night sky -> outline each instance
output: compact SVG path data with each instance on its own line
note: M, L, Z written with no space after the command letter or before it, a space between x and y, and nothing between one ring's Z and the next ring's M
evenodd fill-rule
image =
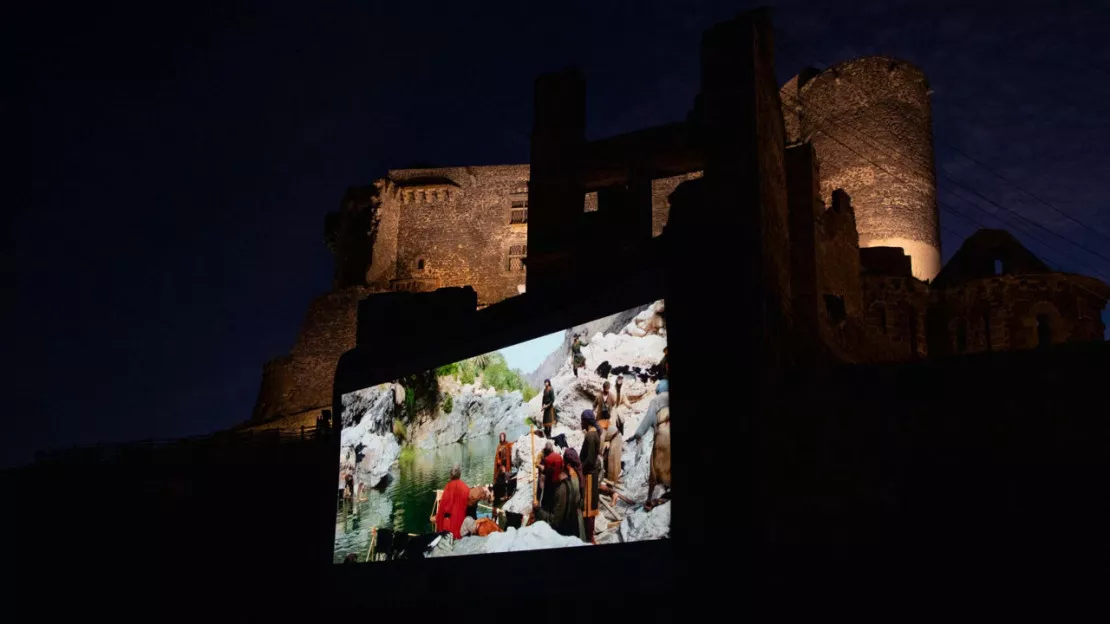
M324 214L336 208L345 189L415 162L449 165L527 163L533 80L537 74L577 62L587 75L589 135L599 137L684 118L698 87L698 46L702 30L756 3L667 2L447 3L313 3L275 9L279 3L36 3L5 13L3 35L8 188L3 235L6 418L0 466L25 463L36 448L201 434L248 419L266 360L289 351L309 301L330 286L331 258L321 239ZM775 18L781 44L778 62L783 83L805 63L818 66L865 54L887 53L917 63L931 78L941 202L996 228L995 207L948 177L1059 235L1022 224L1003 224L1056 269L1110 275L1110 79L1110 9L1105 2L1065 2L1048 9L1011 2L1003 10L966 3L884 1L873 4L780 3ZM942 209L944 259L979 226ZM987 170L965 159L952 146L989 166Z

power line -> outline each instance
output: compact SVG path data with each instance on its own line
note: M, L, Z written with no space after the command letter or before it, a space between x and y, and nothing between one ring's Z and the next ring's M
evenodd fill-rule
M998 173L989 166L943 138L937 137L952 150L984 169L999 179L1011 185L1064 217L1070 221L1079 225L1110 244L1110 238L1097 229L1081 221L1006 177ZM1070 239L1064 239L1088 252L1110 262L1110 258L1101 255ZM1002 207L980 193L971 190L999 208L1011 212L1020 218L1025 219L1025 217L1007 208ZM783 49L781 43L777 43L780 50L805 65L800 56ZM960 186L964 186L950 176L942 168L945 178ZM1059 235L1036 223L1030 223L1054 235ZM818 63L823 64L827 70L831 66L819 58L815 57ZM888 149L892 149L899 157L903 155L895 149L883 144ZM858 88L853 82L845 78L844 82Z

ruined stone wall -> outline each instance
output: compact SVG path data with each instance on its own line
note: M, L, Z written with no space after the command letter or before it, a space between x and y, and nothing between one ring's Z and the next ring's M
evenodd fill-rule
M426 290L442 287L471 285L478 294L479 305L487 305L518 294L518 287L526 283L523 268L509 271L510 246L527 244L527 224L510 225L512 200L526 200L529 168L525 165L394 170L389 173L394 186L383 200L383 209L398 214L395 268L391 279L394 287L404 288L413 284L415 290ZM429 178L446 178L458 186L444 191L424 191L417 181Z
M862 296L860 278L860 259L857 233L854 215L854 207L845 193L834 193L833 204L819 214L817 221L816 251L818 292L834 294L843 298L847 315L851 317L859 317L862 311ZM821 306L823 318L828 322L826 306Z
M366 287L348 287L331 292L314 300L310 305L291 353L268 362L264 367L261 387L252 418L256 422L331 408L334 372L340 356L355 346L358 301L377 291Z
M927 356L925 312L929 304L930 292L927 284L913 277L864 274L861 278L863 298L863 319L867 344L867 359L871 361L898 361Z
M821 195L828 204L834 189L844 189L853 199L861 247L880 246L902 247L911 256L913 274L920 279L932 279L940 269L940 242L934 169L930 103L926 78L920 70L901 61L880 57L869 57L845 62L822 72L798 87L794 81L783 88L783 108L789 131L794 118L799 138L808 138L815 144L821 175ZM797 88L798 96L790 98L789 91Z
M1106 301L1083 284L1091 278L1057 273L1035 275L1005 275L968 281L933 293L933 308L943 319L943 335L935 337L946 345L949 353L974 353L989 350L1014 350L1035 348L1038 344L1038 315L1048 315L1052 344L1103 340L1104 326L1099 315Z
M670 206L670 196L679 185L686 181L701 178L703 171L695 171L686 174L656 179L652 180L652 237L659 236L663 231L669 219Z

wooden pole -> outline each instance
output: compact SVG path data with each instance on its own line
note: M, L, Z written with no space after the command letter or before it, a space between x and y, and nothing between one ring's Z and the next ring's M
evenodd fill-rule
M532 482L533 506L538 505L538 501L536 497L537 481L538 476L536 472L535 462L534 439L534 425L530 425L530 435L531 453L530 453L532 468Z
M371 531L371 538L367 553L365 560L366 562L370 561L370 557L372 556L374 549L376 541L376 529L372 528Z
M587 518L592 517L591 509L590 507L592 499L592 474L587 475L586 491L585 506L585 513Z

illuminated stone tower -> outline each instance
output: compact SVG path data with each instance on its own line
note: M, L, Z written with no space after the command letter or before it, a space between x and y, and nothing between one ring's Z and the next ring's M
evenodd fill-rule
M928 81L922 71L903 61L882 57L867 57L843 62L824 71L805 70L781 89L788 140L811 139L819 162L821 196L828 207L833 191L842 187L850 196L855 212L860 247L901 247L911 258L913 276L927 281L935 277L941 266L939 227Z

